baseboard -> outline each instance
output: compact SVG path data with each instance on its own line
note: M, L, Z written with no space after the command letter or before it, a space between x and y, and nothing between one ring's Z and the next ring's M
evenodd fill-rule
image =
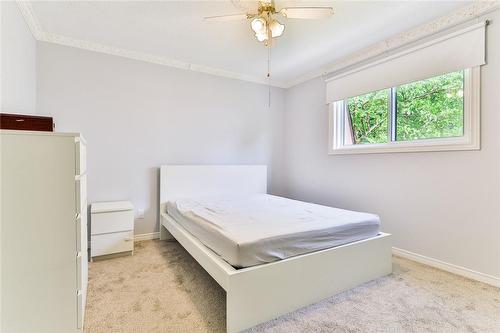
M490 275L475 271L467 268L452 264L444 262L440 260L417 254L412 252L397 248L393 247L391 252L395 255L437 268L455 274L471 279L479 281L496 287L500 287L500 278Z
M134 235L134 240L135 242L147 240L158 239L159 237L159 232L154 232L152 233L138 234Z

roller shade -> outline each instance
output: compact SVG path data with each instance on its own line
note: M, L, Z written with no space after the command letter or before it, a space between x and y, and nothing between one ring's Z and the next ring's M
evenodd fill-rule
M326 81L327 92L326 93L327 103L343 100L347 98L431 77L463 69L485 64L485 30L486 22L481 22L425 42L418 45L350 71L334 76Z

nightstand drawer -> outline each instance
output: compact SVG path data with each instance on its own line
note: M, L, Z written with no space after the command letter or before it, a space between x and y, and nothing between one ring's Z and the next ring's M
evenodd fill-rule
M92 213L91 222L91 234L94 235L113 232L126 231L134 229L134 210L125 210L123 211L118 211L98 213Z
M95 235L91 235L91 257L110 254L128 251L133 251L134 245L134 234L133 230L128 231Z

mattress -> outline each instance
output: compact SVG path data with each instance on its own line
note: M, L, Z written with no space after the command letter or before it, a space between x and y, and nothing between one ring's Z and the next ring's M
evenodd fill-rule
M265 194L253 194L251 195L207 197L180 199L167 202L167 213L171 216L189 232L231 265L237 268L247 267L271 262L376 236L379 232L380 220L377 215L323 206Z

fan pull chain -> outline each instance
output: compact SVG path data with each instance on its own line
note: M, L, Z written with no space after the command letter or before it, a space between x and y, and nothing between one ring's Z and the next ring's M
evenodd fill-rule
M269 44L268 49L268 53L267 66L267 70L268 88L268 106L270 109L271 105L271 85L270 70L271 52L271 48Z

